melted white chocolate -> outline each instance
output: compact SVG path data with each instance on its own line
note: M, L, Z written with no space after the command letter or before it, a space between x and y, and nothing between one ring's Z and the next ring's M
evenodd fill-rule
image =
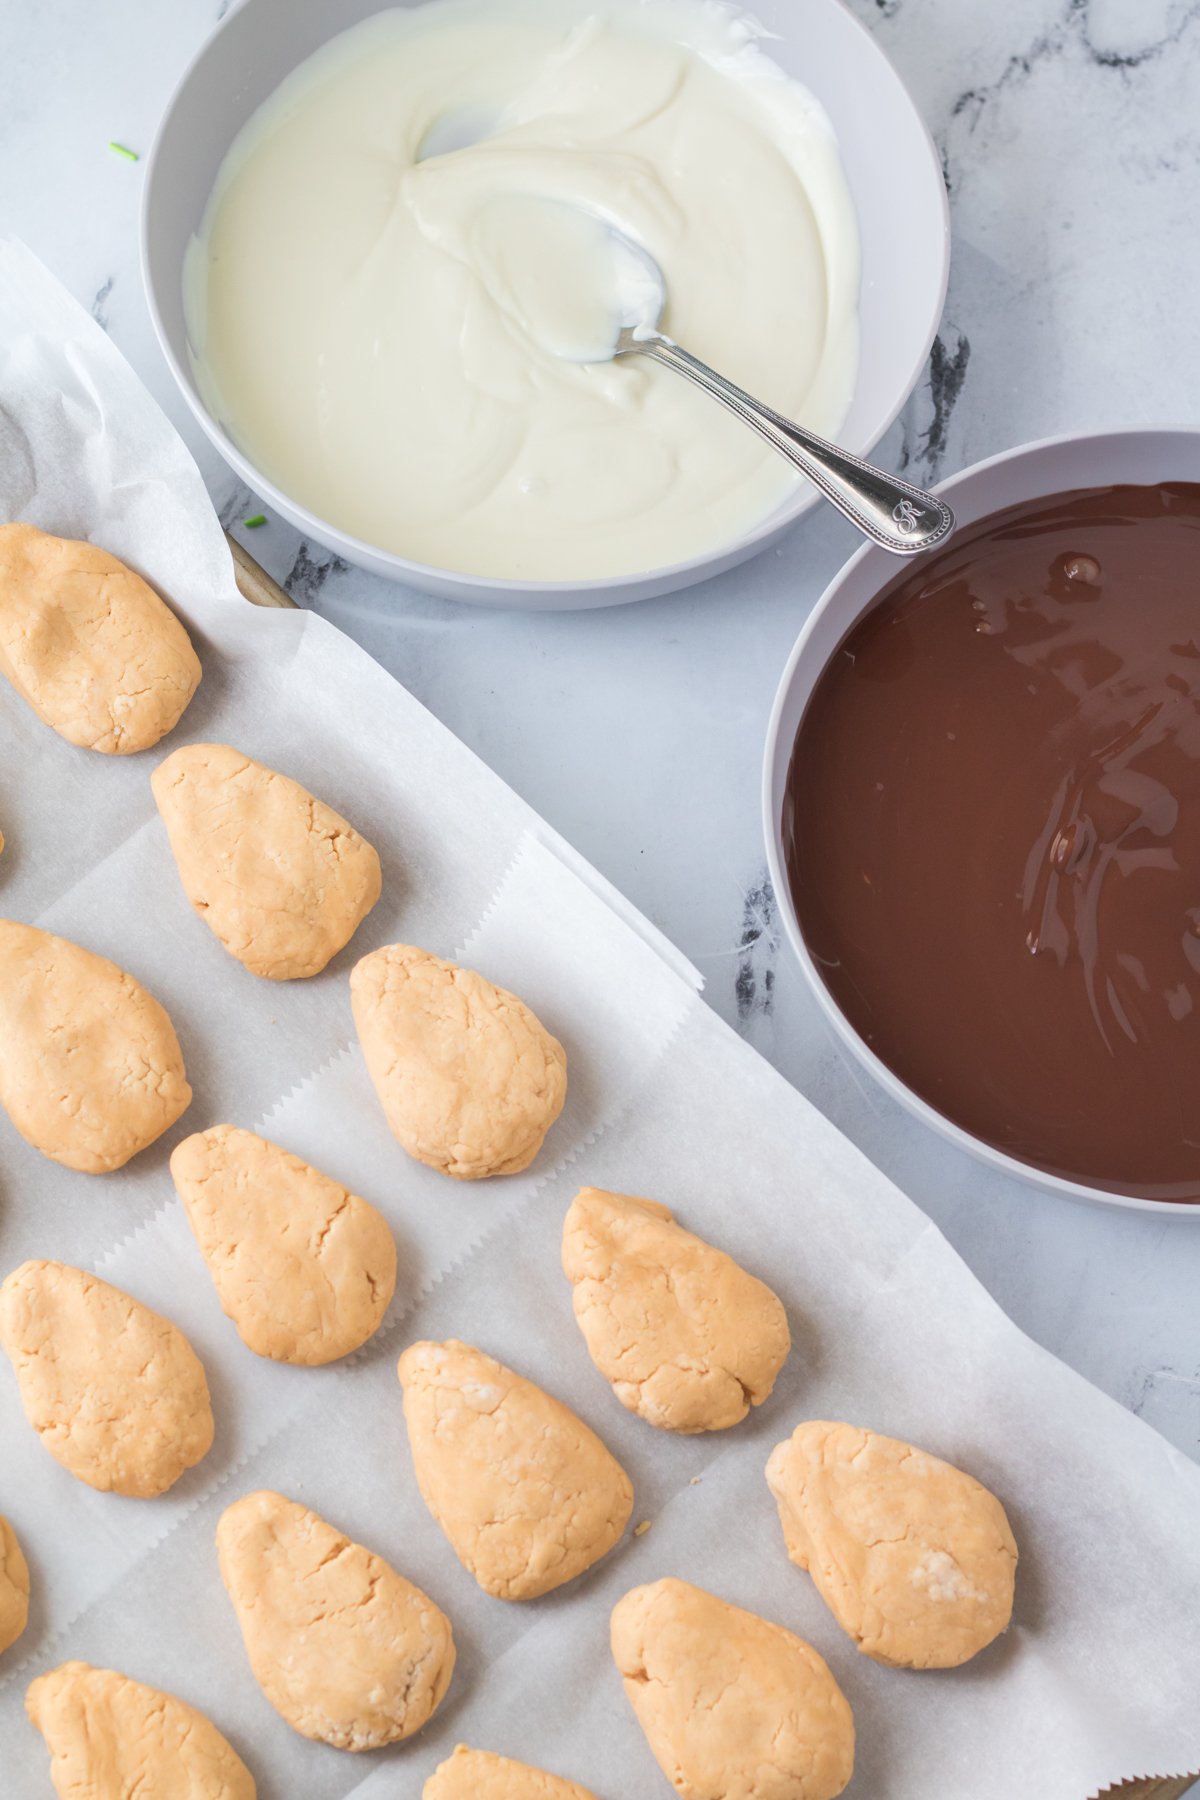
M850 400L856 368L858 255L855 218L827 117L756 45L756 27L728 9L673 0L588 5L585 0L433 0L374 16L331 42L299 68L252 118L225 158L185 281L196 374L208 404L266 476L325 520L371 544L444 569L531 581L597 578L662 567L735 541L786 500L797 478L754 434L674 373L639 357L581 362L624 305L597 221L610 221L651 253L667 280L666 331L749 390L824 434L836 432Z

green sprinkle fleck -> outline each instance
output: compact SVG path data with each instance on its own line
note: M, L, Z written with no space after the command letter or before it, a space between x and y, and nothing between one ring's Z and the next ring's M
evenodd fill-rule
M108 148L116 154L135 163L140 160L137 152L118 142L109 142Z
M254 529L263 526L266 522L266 516L260 513L244 519L243 523L246 528Z

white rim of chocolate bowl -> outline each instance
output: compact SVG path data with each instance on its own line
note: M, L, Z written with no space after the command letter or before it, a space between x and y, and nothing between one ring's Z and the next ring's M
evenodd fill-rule
M218 156L183 157L180 132L202 130L197 95L208 83L218 95L233 93L231 108L246 106L235 129L312 47L300 46L287 64L258 92L254 70L243 66L234 48L256 17L284 5L284 0L239 0L192 58L166 104L147 159L139 228L142 280L154 333L175 382L198 424L228 465L256 495L303 534L359 566L419 590L474 605L513 610L571 610L622 604L664 595L724 572L771 546L821 499L816 490L804 481L789 502L740 538L709 552L668 565L610 578L529 582L462 573L404 558L340 530L292 499L239 449L201 400L188 363L182 315L182 255L169 254L162 240L183 230L185 244L200 219L197 207L183 207L191 216L180 219L179 185L203 179L205 198L233 133L223 138ZM870 32L837 0L744 0L749 14L779 6L795 16L799 32L806 14L835 15L857 52L844 79L850 96L855 70L871 64L875 78L893 86L908 137L907 166L900 172L907 205L926 209L926 235L938 256L931 255L914 303L910 353L897 353L898 372L873 399L862 428L844 447L867 457L897 417L923 371L944 310L950 259L949 208L939 155L909 90ZM328 0L319 11L322 43L362 17L386 9L380 0ZM880 266L871 280L865 267L862 298L884 288ZM315 15L307 7L294 16L298 25ZM839 145L847 161L847 133L839 127ZM829 88L816 97L833 111ZM856 191L855 203L862 225L863 209Z
M985 1165L1032 1188L1084 1204L1190 1220L1200 1226L1200 1203L1149 1199L1109 1191L1061 1177L1020 1160L973 1136L915 1093L868 1046L836 1003L804 941L787 878L782 845L783 788L800 719L819 677L848 630L864 615L896 572L895 560L866 544L841 569L813 607L786 662L770 714L764 754L761 802L768 868L787 937L808 986L837 1041L892 1099L934 1132ZM960 524L970 524L1012 503L1081 487L1171 480L1200 482L1200 427L1164 424L1060 435L1027 443L975 463L940 484L935 491L953 501ZM1100 473L1078 476L1091 465Z

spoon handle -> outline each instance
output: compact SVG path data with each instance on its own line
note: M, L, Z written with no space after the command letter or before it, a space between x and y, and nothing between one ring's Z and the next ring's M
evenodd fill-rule
M778 414L661 334L635 338L632 332L624 332L619 347L620 353L641 352L687 376L752 427L816 486L835 507L875 543L893 554L911 555L927 550L944 540L954 528L954 514L944 502L850 454Z

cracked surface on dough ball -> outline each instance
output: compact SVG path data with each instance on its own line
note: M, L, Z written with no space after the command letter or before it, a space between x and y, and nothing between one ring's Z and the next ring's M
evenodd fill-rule
M808 1572L833 1615L863 1653L892 1667L947 1668L966 1662L1007 1627L1012 1613L1017 1550L1002 1504L972 1476L901 1441L843 1423L810 1420L774 1449L767 1465L767 1481L777 1502L789 1558Z
M60 1800L184 1800L256 1800L255 1780L227 1740L205 1716L179 1698L115 1672L72 1660L33 1680L25 1695L26 1712L45 1740L51 1756L51 1778Z
M370 1750L408 1737L425 1725L446 1693L456 1661L450 1622L431 1599L380 1557L346 1537L308 1508L268 1490L244 1496L221 1514L216 1535L222 1578L236 1612L251 1667L267 1699L296 1732L346 1751Z
M776 1294L727 1255L678 1225L666 1207L653 1201L584 1187L574 1199L564 1222L562 1257L564 1272L573 1285L573 1309L591 1356L623 1404L653 1426L685 1434L729 1428L768 1397L791 1346L786 1314Z
M271 980L302 979L318 974L345 945L381 895L381 871L378 853L344 818L292 779L223 744L193 744L172 752L153 772L151 784L187 898L226 949L252 973Z
M681 1580L665 1579L631 1590L614 1608L611 1620L611 1649L627 1695L658 1764L683 1800L835 1800L853 1775L854 1727L850 1707L825 1662L808 1643L781 1627Z
M0 1341L13 1364L26 1416L46 1448L66 1470L93 1488L146 1499L163 1493L212 1447L214 1423L204 1369L185 1337L174 1324L129 1295L85 1271L54 1261L28 1261L11 1273L0 1288Z
M477 974L412 946L395 943L363 958L350 975L353 1013L366 1064L394 1136L412 1157L455 1178L469 1180L519 1172L533 1162L567 1095L566 1057L562 1047L521 1000Z
M0 1515L0 1655L22 1635L28 1620L30 1583L28 1566L13 1528L7 1519Z
M476 1750L460 1744L426 1781L422 1790L422 1800L596 1800L590 1791L571 1781L490 1752Z
M201 680L201 667L184 626L146 582L116 558L91 544L54 537L26 524L0 525L0 671L45 723L71 744L110 754L127 754L151 747L176 725Z
M63 938L20 923L0 919L0 1099L14 1126L32 1146L54 1161L81 1172L102 1173L117 1169L166 1131L188 1107L192 1096L176 1034L166 1011L136 979L109 960Z
M378 1329L394 1291L397 1262L395 1244L386 1221L374 1207L292 1153L248 1131L221 1124L183 1140L170 1157L171 1174L226 1313L249 1348L263 1357L308 1366L326 1364L360 1347Z
M408 1347L397 1364L416 1477L423 1499L462 1562L486 1592L504 1600L532 1599L570 1581L606 1554L621 1537L632 1510L633 1490L625 1471L593 1432L565 1405L473 1346L452 1339L444 1343L420 1342Z

